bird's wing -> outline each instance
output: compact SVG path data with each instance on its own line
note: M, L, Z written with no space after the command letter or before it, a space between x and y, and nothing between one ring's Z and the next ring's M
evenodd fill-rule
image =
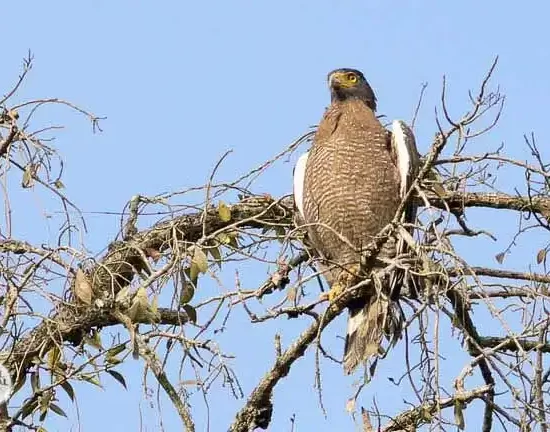
M417 174L420 162L413 132L406 123L400 120L394 120L392 124L392 146L396 153L397 158L397 162L400 178L400 187L401 197L404 197Z
M293 175L293 189L294 199L295 205L298 210L300 218L305 221L304 210L304 185L306 166L307 161L309 152L301 155L296 164Z
M400 120L394 120L392 124L392 133L391 138L392 148L395 152L400 181L400 194L403 199L416 177L420 166L420 158L416 146L414 135L409 126L404 122ZM414 201L414 199L410 199L402 215L401 222L412 224L416 221L417 206ZM390 282L392 298L396 298L399 294L400 287L403 281L403 272L394 272ZM397 245L397 254L401 254L406 252L408 247L403 235L400 235ZM414 229L410 227L407 231L412 235Z

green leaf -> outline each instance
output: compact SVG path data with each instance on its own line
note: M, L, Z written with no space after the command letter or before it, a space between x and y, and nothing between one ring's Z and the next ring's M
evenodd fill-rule
M132 301L132 305L128 310L128 316L134 323L145 316L149 306L147 292L144 287L140 287L137 291Z
M239 248L238 239L239 234L237 232L233 231L232 230L229 234L228 232L229 240L229 245L236 249L238 249Z
M151 312L154 314L158 314L158 295L154 295L154 296L151 303Z
M456 401L454 405L454 416L456 425L459 430L464 430L465 426L465 424L463 412L463 403L459 401Z
M182 306L184 310L188 316L190 321L194 323L196 323L197 319L197 314L196 309L189 305L190 304L186 304Z
M216 238L222 245L229 245L231 242L231 238L226 232L222 232L217 235Z
M101 336L99 332L96 329L92 330L92 336L91 338L87 338L87 342L93 347L99 350L103 349L101 340Z
M109 349L106 354L106 357L112 357L116 356L122 352L126 349L126 344L121 344Z
M123 375L118 372L114 370L107 370L107 374L108 373L116 380L126 389L127 389L127 386L124 378Z
M51 403L49 406L49 409L60 416L67 417L66 413L58 406L55 404Z
M274 228L274 230L277 236L277 240L281 243L283 243L286 236L286 231L284 227L276 225Z
M369 372L371 377L373 377L377 366L377 359L376 357L369 367Z
M21 412L21 418L24 419L30 415L35 411L38 406L38 400L36 399L29 403L30 404L25 404Z
M194 252L192 260L192 264L196 265L200 273L205 273L208 269L208 262L206 254L198 247L194 247Z
M113 366L118 364L122 363L122 360L117 357L113 356L109 356L105 358L106 363Z
M37 392L39 390L40 386L40 382L38 372L32 372L31 375L31 386L33 393Z
M190 282L186 280L184 280L182 284L182 290L180 298L180 303L181 305L189 303L193 297L195 292L195 288L193 284Z
M51 401L51 396L52 396L50 392L46 392L39 398L40 414L41 412L40 419L42 422L46 417Z
M222 260L221 253L219 247L216 247L212 246L214 247L209 247L207 250L212 256L219 267L221 269Z
M426 422L430 422L433 420L433 416L429 409L424 406L422 406L419 415L420 413L420 418Z
M198 276L200 272L197 264L191 262L191 266L186 271L190 280L196 285L198 280Z
M99 387L102 388L101 384L97 378L93 376L87 374L83 374L82 376L81 374L82 380L83 380L94 385Z
M65 187L65 186L61 181L61 180L57 179L59 180L56 180L53 184L55 188L60 189L64 189Z
M74 402L75 395L74 390L71 384L67 381L63 381L60 385L67 394L72 401Z
M48 366L53 373L60 359L61 355L61 353L58 346L54 344L54 346L48 353L48 358L47 360Z
M231 219L231 210L229 206L222 201L220 201L218 207L218 214L219 216L221 221L225 222L229 222Z

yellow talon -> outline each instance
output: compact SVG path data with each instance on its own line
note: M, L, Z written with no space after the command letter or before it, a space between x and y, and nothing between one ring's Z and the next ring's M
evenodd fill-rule
M328 299L330 303L333 303L335 299L339 297L345 289L345 285L339 282L335 282L331 288L328 293Z
M332 285L329 291L321 295L321 299L324 300L328 299L330 303L333 303L344 291L347 287L349 287L353 285L359 273L360 267L357 263L341 271L336 281Z

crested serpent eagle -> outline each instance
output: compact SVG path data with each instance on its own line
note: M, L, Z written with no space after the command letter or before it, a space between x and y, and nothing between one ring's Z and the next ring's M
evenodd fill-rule
M339 69L329 73L328 79L331 95L331 104L326 110L316 132L311 149L299 158L294 171L294 197L300 223L305 225L308 242L320 259L320 268L330 286L329 299L333 300L338 293L350 286L359 275L362 250L392 221L418 170L419 160L412 131L403 121L393 121L392 132L385 129L375 114L377 101L373 90L360 71L352 69ZM403 270L396 269L389 276L378 279L377 288L365 297L348 305L349 313L344 356L344 370L348 375L360 364L382 352L380 346L384 334L394 341L401 335L402 313L397 304L400 289L404 281ZM389 235L378 252L375 268L387 267L381 262L390 260L406 250L407 242ZM401 222L413 223L416 217L416 206L412 203L407 205L400 218Z

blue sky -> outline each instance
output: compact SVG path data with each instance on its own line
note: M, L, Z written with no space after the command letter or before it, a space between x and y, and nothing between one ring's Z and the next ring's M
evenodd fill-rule
M422 83L429 83L415 133L421 153L427 149L435 131L434 106L438 103L442 74L447 74L452 113L458 114L468 107L468 90L476 88L496 54L501 57L494 81L508 97L499 127L491 135L476 141L475 153L494 149L504 141L510 156L528 158L521 136L534 130L541 145L549 141L546 107L550 93L547 15L550 7L546 1L535 1L520 7L516 2L368 1L282 1L134 2L121 0L86 2L10 2L3 7L3 65L0 74L3 92L15 81L22 59L29 48L35 54L35 66L18 99L61 97L105 117L103 133L94 135L84 119L64 109L52 108L37 119L44 124L65 124L55 143L66 162L64 180L69 196L86 212L119 211L135 193L151 195L205 183L216 161L228 149L234 150L218 173L219 180L231 180L276 154L318 120L329 100L325 79L328 71L340 67L361 68L378 95L380 114L411 120ZM303 358L276 392L273 431L290 430L289 417L296 412L296 430L352 430L352 423L345 411L345 400L353 394L352 379L344 378L339 367L327 363L324 381L326 419L319 409L313 387L313 356ZM106 385L106 391L84 389L78 408L82 430L138 430L142 408L144 430L156 430L155 415L142 395L140 365L126 366L131 392L120 390L115 383ZM238 313L232 329L220 338L224 348L239 356L237 371L245 375L242 383L246 394L270 364L273 332L284 328L283 345L307 325L303 320L252 326ZM55 239L57 224L40 219L45 212L58 212L59 206L37 190L14 195L15 233L38 243ZM87 214L89 232L84 242L91 253L99 253L119 230L117 216ZM281 195L291 193L292 163L279 163L255 183L255 191ZM386 384L393 364L390 360L379 369L378 379L364 391L363 404L368 407L375 396L379 404L390 408L401 395ZM496 243L481 241L482 248L463 248L472 262L495 264L493 256L502 250L510 239L505 221L495 212L494 229L503 234ZM211 431L223 431L244 400L235 401L221 388L211 399ZM246 270L245 281L252 287L261 283L269 270L256 265ZM179 421L165 400L162 413L166 430L179 429ZM77 430L77 416L68 421L52 422L50 430ZM204 406L199 407L196 430L205 430ZM332 326L331 340L344 331L342 318ZM532 262L519 253L514 263ZM451 370L462 365L450 362L444 365ZM233 276L230 272L222 275L230 285ZM28 227L35 216L39 222ZM342 345L334 345L337 355Z

